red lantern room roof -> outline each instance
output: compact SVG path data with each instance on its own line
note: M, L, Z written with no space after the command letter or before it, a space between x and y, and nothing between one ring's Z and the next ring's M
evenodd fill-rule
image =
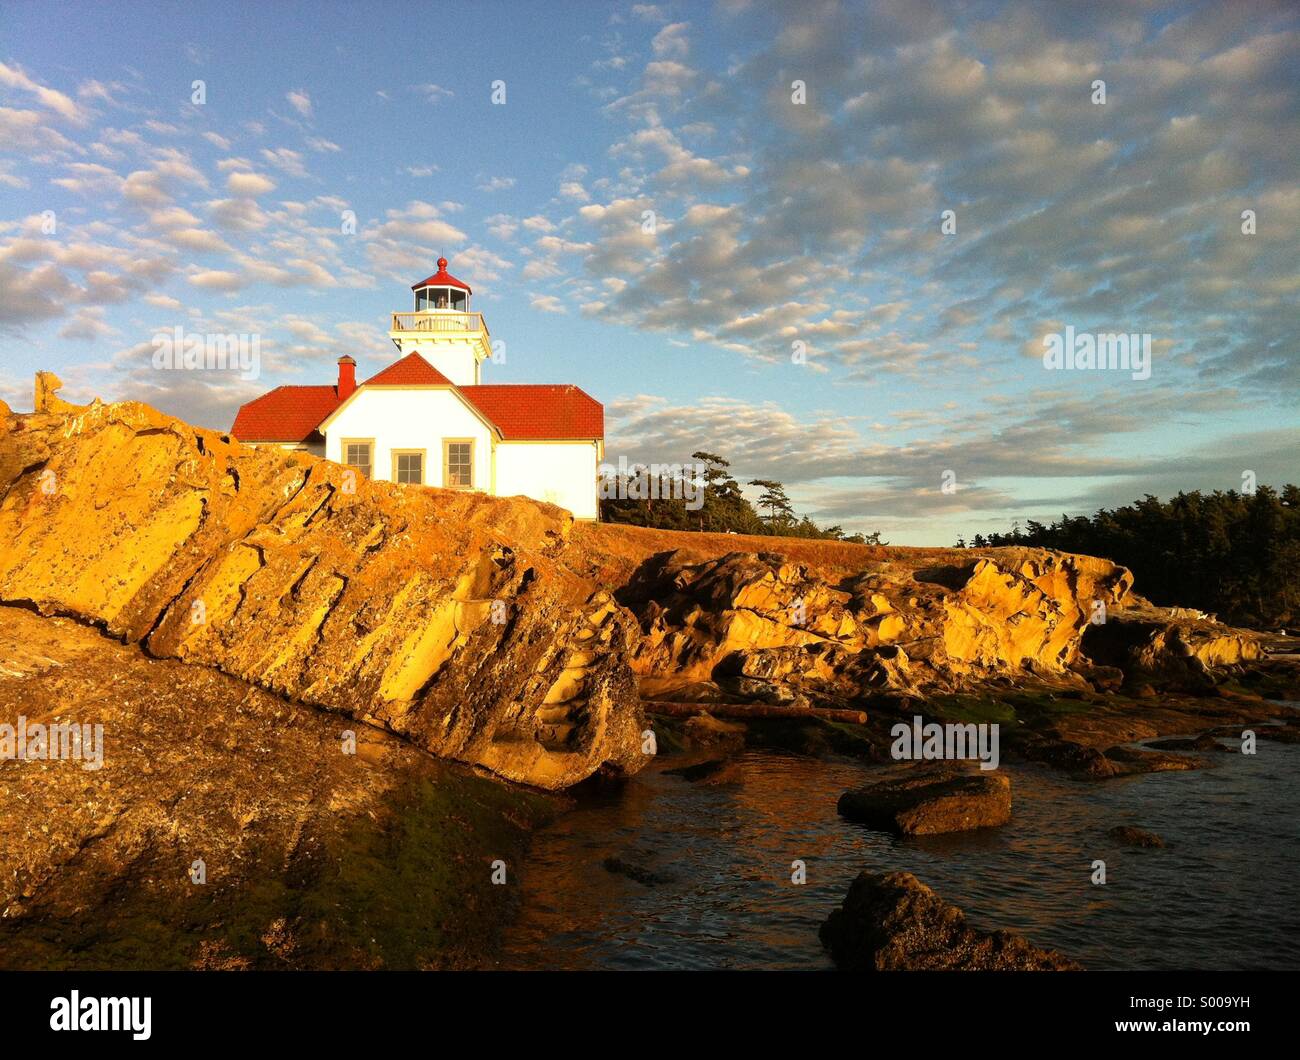
M445 257L440 257L437 261L438 271L431 276L413 285L412 290L430 286L449 286L462 289L472 294L472 290L469 286L448 273L446 269L448 262Z

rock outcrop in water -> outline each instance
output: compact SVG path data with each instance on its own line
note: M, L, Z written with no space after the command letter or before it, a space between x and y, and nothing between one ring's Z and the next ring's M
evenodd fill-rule
M485 767L509 779L549 788L565 788L600 770L627 772L640 768L642 719L628 656L637 630L625 611L566 562L573 520L565 511L529 501L360 480L338 465L291 452L249 449L218 433L196 429L139 404L95 405L54 415L4 416L0 423L0 601L28 605L43 614L73 616L158 656L211 666L276 694L385 727L436 754Z
M961 910L941 898L907 871L878 876L863 872L853 881L840 909L832 912L819 931L839 969L849 971L1049 971L1080 970L1080 965L1058 952L1037 947L1019 935L1004 931L985 933L969 927Z
M1011 778L1001 773L955 774L946 770L909 772L909 773L845 792L838 801L838 812L842 816L873 828L903 835L928 835L1000 826L1012 818Z

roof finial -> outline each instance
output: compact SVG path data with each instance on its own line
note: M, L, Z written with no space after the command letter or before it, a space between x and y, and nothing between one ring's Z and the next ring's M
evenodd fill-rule
M445 270L448 264L448 260L444 257L440 257L437 261L437 265L440 270Z

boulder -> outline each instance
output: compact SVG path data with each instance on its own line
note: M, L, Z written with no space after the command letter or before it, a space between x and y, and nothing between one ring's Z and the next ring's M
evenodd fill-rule
M833 911L820 928L820 936L841 971L1047 971L1082 970L1080 965L1058 952L1037 947L1019 935L1006 931L982 932L969 927L961 910L947 902L910 873L902 872L880 875L863 872L854 880L840 909Z
M846 792L840 797L837 808L840 815L873 828L903 835L935 834L1003 825L1011 818L1011 784L1009 776L993 772L976 774L926 771L920 774L882 781Z

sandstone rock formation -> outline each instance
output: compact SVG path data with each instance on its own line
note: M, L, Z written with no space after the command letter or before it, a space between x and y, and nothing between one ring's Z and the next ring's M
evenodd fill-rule
M1056 951L1039 948L1018 935L1005 931L981 932L967 926L963 912L941 898L909 872L874 875L863 872L853 881L840 909L833 911L820 929L821 937L841 971L1036 971L1081 970L1078 964Z
M927 835L999 826L1011 820L1011 779L1003 773L957 774L947 770L913 770L904 776L887 779L846 792L839 799L837 809L841 816L877 829L904 835Z
M209 665L274 693L388 728L439 755L481 765L506 778L547 788L564 788L602 769L626 773L641 768L643 722L627 657L637 629L627 613L568 563L569 513L534 502L365 481L339 465L290 452L248 448L135 403L96 405L61 415L4 416L0 429L0 600L91 623L153 655Z
M638 616L642 630L631 660L645 698L831 707L913 698L930 700L948 693L1018 684L1104 693L1152 685L1203 695L1226 675L1262 658L1258 635L1151 605L1132 591L1132 573L1106 559L1023 548L981 550L861 549L857 563L804 563L770 551L701 556L702 548L684 547L654 555L631 574L616 597Z
M666 696L711 682L722 694L777 703L833 702L888 691L949 690L996 676L1045 675L1078 680L1070 668L1086 664L1080 648L1096 602L1113 607L1128 598L1133 578L1126 569L1092 557L998 549L995 556L978 556L963 564L926 566L922 556L916 563L865 562L857 574L831 583L805 565L787 562L780 555L735 553L700 563L669 553L647 563L619 595L641 618L642 636L632 659L646 696Z
M65 414L80 411L82 407L74 405L58 397L57 393L63 385L62 381L56 374L46 371L38 371L35 376L34 393L34 408L37 413Z

